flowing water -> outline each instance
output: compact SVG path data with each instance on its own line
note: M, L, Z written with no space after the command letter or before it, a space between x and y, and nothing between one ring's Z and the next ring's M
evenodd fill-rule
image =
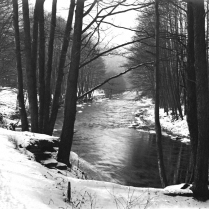
M82 158L94 166L99 171L111 181L125 185L149 187L160 187L160 179L158 174L157 157L156 151L155 136L152 134L137 131L136 129L127 128L134 119L133 114L141 105L133 99L137 96L131 92L126 92L125 94L117 95L110 100L99 101L84 105L84 107L78 107L75 126L76 132L74 138L72 149L74 151ZM164 153L164 161L169 184L184 182L186 176L189 163L189 146L173 140L164 137L162 142ZM61 110L56 125L56 130L55 135L59 135L62 124L62 117L63 113Z

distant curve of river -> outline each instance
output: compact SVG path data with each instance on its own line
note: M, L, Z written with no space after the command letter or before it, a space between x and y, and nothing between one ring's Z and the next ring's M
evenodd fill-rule
M128 128L128 126L134 119L133 113L138 108L140 108L140 104L135 101L135 93L131 92L126 92L126 93L114 96L111 100L106 100L102 102L94 102L77 108L78 114L77 112L75 128L77 131L74 136L72 150L78 154L82 158L91 164L105 176L107 176L111 181L130 186L145 187L161 187L158 172L155 138L153 134L138 131L134 129ZM164 151L164 161L169 184L184 182L186 176L189 163L189 146L173 140L164 137L162 142ZM59 135L62 124L63 113L62 110L59 114L56 124L57 131L54 135Z

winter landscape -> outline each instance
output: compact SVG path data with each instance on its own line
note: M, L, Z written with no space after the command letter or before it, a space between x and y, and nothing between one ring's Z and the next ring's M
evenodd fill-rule
M178 208L209 208L208 168L209 150L209 90L208 86L209 34L209 2L204 0L166 0L71 0L67 1L55 0L0 0L0 145L0 209L33 209L61 208L87 209Z
M18 208L38 208L42 209L49 208L110 208L108 209L119 208L209 208L209 202L202 202L195 200L192 196L192 192L189 187L182 189L185 183L169 186L163 189L147 187L143 188L131 187L109 182L94 180L87 180L82 170L79 169L79 160L85 170L95 169L81 158L75 153L71 151L70 161L72 164L72 168L68 169L64 166L58 165L55 159L56 155L56 150L51 150L52 147L56 149L58 137L51 137L47 135L28 132L13 131L1 128L1 149L0 153L1 173L1 188L0 192L1 204L1 209ZM173 122L171 117L166 117L162 109L160 116L164 135L169 135L174 141L177 137L184 143L189 144L188 130L187 125L185 120L180 120ZM154 113L152 100L144 98L139 101L134 102L147 107L145 107L134 113L134 115L138 115L139 111L147 111L142 116L143 120L136 116L136 122L130 123L129 128L135 128L140 132L146 131L139 128L146 126L148 121L150 128L153 124ZM1 104L0 108L5 118L9 118L16 113L16 90L11 88L1 88L0 96ZM46 162L36 161L37 150L32 150L38 146L35 141L43 141L49 141L47 146L55 155L47 158ZM69 181L71 186L71 200L68 199L68 187ZM137 96L135 92L124 92L125 95ZM46 156L51 151L45 151ZM98 102L102 102L106 99L102 99ZM153 129L148 132L154 133Z

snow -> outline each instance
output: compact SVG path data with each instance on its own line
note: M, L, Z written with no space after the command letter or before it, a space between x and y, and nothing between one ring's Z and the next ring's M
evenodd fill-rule
M165 189L145 188L129 187L107 182L96 181L88 180L81 180L72 178L68 178L71 183L71 188L73 192L72 201L75 202L79 202L83 197L84 199L83 208L103 208L107 209L122 208L175 208L209 208L209 201L204 203L195 201L192 197L181 196L171 197L173 196L164 195L164 193L168 193L168 189L171 191L173 186L177 194L183 190L179 187L183 185L171 186ZM95 207L91 207L92 204Z
M5 114L10 115L15 112L16 107L17 91L18 90L7 87L0 87L0 113ZM14 102L11 102L12 101Z
M203 203L196 201L191 197L181 196L177 195L182 193L182 189L179 189L184 185L170 186L164 189L146 188L140 188L124 186L113 183L101 181L77 179L73 174L69 176L64 175L56 169L49 169L32 160L29 160L27 155L20 153L8 139L11 135L12 131L0 129L0 136L1 141L0 152L0 195L1 209L29 209L70 208L83 208L87 209L94 208L115 209L122 208L209 208L209 201ZM69 204L66 200L68 181L71 185L71 201ZM172 191L172 187L177 196L172 196L164 194ZM72 153L71 156L76 162L77 155ZM13 136L16 133L19 137L19 133L13 131ZM37 134L37 139L41 136ZM36 134L33 134L35 139L36 138Z
M192 186L188 184L184 184L183 182L183 184L168 186L165 188L164 189L163 193L169 195L175 196L176 195L192 195L192 192L190 188ZM184 188L185 187L187 188Z
M170 136L174 141L177 137L181 139L179 140L184 143L189 144L189 133L185 115L183 120L179 118L178 120L173 120L170 111L168 115L167 115L161 107L160 112L160 122L164 136ZM153 131L154 127L154 105L151 99L149 98L143 97L140 101L136 102L139 103L136 105L140 108L135 112L133 113L135 116L135 122L131 123L129 127L131 128L135 128L140 131L142 130L140 129L148 128L150 133L156 133Z
M105 94L104 90L100 89L98 89L93 92L93 97L104 97L105 95Z
M115 183L93 180L83 180L75 171L78 163L90 170L94 169L83 160L79 158L77 154L72 152L70 158L73 168L70 172L68 171L56 169L49 169L37 162L35 162L28 152L20 147L18 151L19 144L29 145L32 140L45 140L52 141L57 139L55 138L41 134L36 134L28 132L16 132L7 130L0 128L0 138L1 142L0 147L0 209L58 209L81 208L86 209L97 208L101 209L148 208L209 208L209 201L203 202L198 202L191 197L191 191L189 187L182 189L185 184L169 186L163 189L149 188L140 188L124 186ZM170 119L164 117L161 110L161 122L162 126L177 133L182 135L184 140L188 142L188 136L185 124L185 121L175 121L176 125L169 123ZM153 123L153 105L151 100L143 99L141 105L141 111L146 111L146 116L141 120L143 125L145 123ZM7 101L11 104L10 90L5 95L2 90L0 93L0 101ZM67 190L68 182L70 182L71 188L71 196L70 203L67 199ZM0 105L7 114L7 103ZM136 121L136 127L139 125ZM150 132L155 133L151 129ZM2 94L5 97L2 99Z
M0 209L19 209L26 208L35 209L56 208L59 206L64 208L68 206L63 200L63 191L56 188L57 183L55 179L59 175L53 172L53 178L51 178L52 172L34 161L29 160L26 155L20 153L14 149L14 145L8 141L8 137L11 131L7 131L8 135L3 131L5 133L0 135L1 140L0 153Z

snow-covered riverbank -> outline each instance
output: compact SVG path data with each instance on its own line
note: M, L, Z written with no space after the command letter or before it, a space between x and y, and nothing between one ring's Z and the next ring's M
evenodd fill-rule
M189 133L185 115L183 120L179 118L178 120L173 120L171 114L167 115L162 108L161 110L160 108L160 121L163 133L163 135L168 136L175 140L179 140L185 143L189 144ZM137 111L133 113L135 116L135 121L128 127L132 128L136 128L139 131L148 131L152 133L156 133L154 131L154 105L151 99L144 97L137 102L139 107Z
M15 135L15 132L0 129L1 146L0 147L0 195L1 209L27 209L72 208L83 208L87 209L96 208L112 209L125 208L209 208L209 201L204 203L196 201L191 197L191 191L188 189L181 189L184 184L179 185L163 189L147 188L141 188L122 186L117 184L100 181L79 179L72 173L55 169L50 169L43 166L15 148L14 144L7 139ZM70 203L67 199L67 188L69 181L71 185L71 198ZM36 138L35 133L32 137Z
M209 208L209 201L203 203L195 200L191 197L191 191L187 188L181 189L185 184L173 186L163 189L130 187L102 181L88 180L78 179L82 178L83 172L76 172L76 167L72 170L61 170L57 168L50 169L35 161L29 152L25 149L23 145L19 146L19 143L27 142L32 138L37 138L50 139L45 135L24 133L11 131L4 129L0 129L0 138L1 142L0 147L0 208L3 209L39 209L60 208L64 209L71 208L83 208L87 209L96 208L112 209L125 208ZM141 110L146 112L146 121L152 120L152 105L150 100L143 99L141 105ZM1 92L0 97L1 103L8 100L9 104L15 103L7 90L7 93ZM174 124L170 124L168 119L165 118L165 127L171 130L176 130ZM73 161L74 165L78 165L78 156L74 153L69 160ZM67 198L68 181L71 186L71 197L70 202ZM6 114L7 105L4 103L3 108ZM184 131L183 125L181 125L182 132ZM161 117L161 125L162 124L162 115ZM181 135L186 137L186 135Z

